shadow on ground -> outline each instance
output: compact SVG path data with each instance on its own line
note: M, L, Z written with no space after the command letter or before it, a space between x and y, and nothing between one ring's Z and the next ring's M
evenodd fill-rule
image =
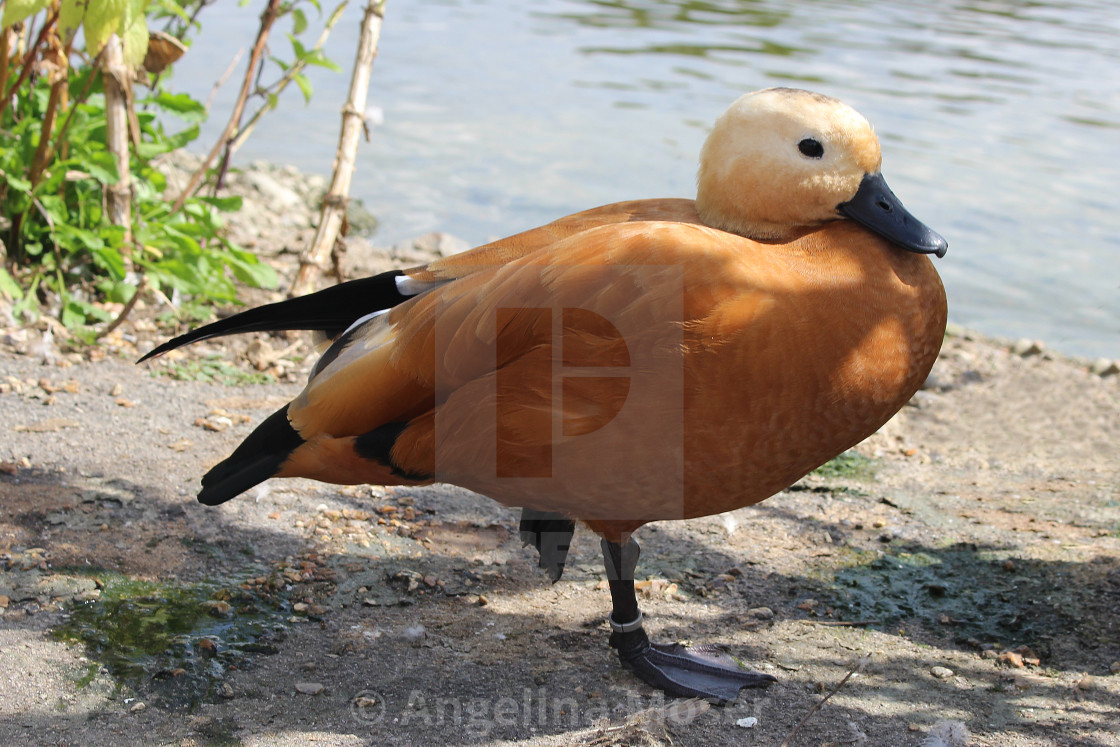
M52 635L83 615L88 664L73 656L66 676L77 695L21 715L4 739L32 735L65 743L78 720L104 744L191 737L209 744L239 743L249 735L326 733L371 744L589 738L583 731L668 702L621 669L606 644L609 597L602 588L597 539L578 534L564 580L551 586L516 535L516 513L459 489L440 487L392 491L375 497L304 486L266 494L248 514L200 507L154 486L101 476L22 471L0 478L7 534L13 538L1 579L10 604L0 629ZM911 727L923 729L942 719L964 720L977 735L1047 734L1052 743L1116 744L1095 734L1115 733L1117 694L1106 687L1071 687L1071 678L1120 657L1115 611L1120 608L1120 562L1108 555L1082 564L1015 557L1014 548L960 543L937 547L913 540L882 542L878 531L814 517L812 504L835 499L819 492L784 495L750 511L732 534L717 520L657 525L643 529L640 577L659 579L641 601L654 637L726 644L737 658L780 676L780 684L680 724L638 726L648 743L684 735L690 744L777 743L863 655L871 655L862 670L802 732L806 743L867 739L873 744L915 743ZM1041 664L1018 668L982 656L1025 645ZM805 572L787 573L781 558L798 552ZM952 661L952 673L942 680L928 674L936 661ZM842 499L864 509L878 499L844 491ZM634 736L618 729L597 734L607 744ZM83 689L103 696L79 709ZM122 625L121 617L150 618L147 625ZM736 724L748 716L759 721L749 732Z

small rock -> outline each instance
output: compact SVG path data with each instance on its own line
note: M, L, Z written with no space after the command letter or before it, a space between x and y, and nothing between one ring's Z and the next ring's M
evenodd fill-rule
M1077 683L1077 688L1085 692L1096 688L1096 682L1094 677L1090 675L1084 675Z
M1017 652L1011 651L1005 651L999 655L999 660L1004 663L1016 668L1020 668L1024 667L1023 656Z
M10 598L6 595L0 594L0 609L6 609L10 604Z
M1000 658L1000 654L993 649L986 649L981 652L981 659L994 660Z
M953 670L943 666L935 666L931 668L930 673L935 677L939 679L947 679L951 677L955 674Z
M219 600L209 600L203 603L203 605L211 616L222 618L232 617L232 606L227 602Z
M137 713L142 711L146 709L146 704L143 702L136 702L129 709L131 713Z
M1090 372L1101 377L1105 377L1120 374L1120 363L1104 358L1098 358L1090 367Z
M1120 674L1120 661L1115 661L1111 663L1110 668L1111 673L1116 674Z
M1041 354L1044 348L1043 343L1025 338L1021 338L1014 343L1011 348L1011 352L1018 356L1025 357Z
M247 171L244 178L253 186L278 213L283 213L283 208L294 208L299 206L302 202L301 198L292 190L281 184L278 180L267 174L257 171Z
M804 611L810 611L818 605L818 601L814 599L806 599L797 605L797 608Z
M757 717L747 717L736 720L736 726L743 728L751 728L757 725L758 721Z
M431 232L412 239L410 248L426 253L446 257L455 255L471 248L470 243L460 238L442 232Z
M359 709L368 708L372 708L378 705L379 701L376 697L368 695L357 695L351 702L351 706Z
M763 606L764 607L758 607L748 610L749 615L758 619L765 620L773 619L775 613L771 608Z
M298 693L308 695L317 695L324 691L324 686L320 683L314 683L305 682L301 683L297 683L293 686Z
M219 688L219 693L221 697L226 699L230 699L234 697L234 691L232 687L227 683L222 683Z

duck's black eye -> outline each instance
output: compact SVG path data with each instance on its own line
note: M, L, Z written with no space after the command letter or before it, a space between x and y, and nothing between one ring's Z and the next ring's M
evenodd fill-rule
M823 157L824 149L822 145L818 140L811 138L805 138L798 143L798 149L804 156L815 159L819 159Z

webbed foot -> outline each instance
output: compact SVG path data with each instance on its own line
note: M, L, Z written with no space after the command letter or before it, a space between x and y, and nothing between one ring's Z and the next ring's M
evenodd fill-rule
M726 702L737 699L740 689L746 687L766 687L778 680L771 675L743 669L732 657L713 646L687 647L677 643L669 644L651 643L640 626L622 633L617 629L611 634L610 645L617 649L623 666L632 671L645 682L671 695L683 697L698 697ZM612 627L618 625L612 620Z

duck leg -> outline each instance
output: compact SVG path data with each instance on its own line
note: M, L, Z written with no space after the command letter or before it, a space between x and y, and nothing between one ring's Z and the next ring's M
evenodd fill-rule
M570 545L575 529L575 523L562 514L523 508L520 523L520 537L524 546L534 545L539 553L539 567L547 571L553 583L558 582L562 575Z
M637 603L634 584L635 569L640 552L637 542L631 539L623 545L603 539L602 547L613 607L609 620L612 631L609 644L617 650L622 664L645 682L674 696L699 697L721 701L734 701L743 687L766 687L777 680L774 676L742 669L731 657L712 646L687 647L676 643L664 644L651 643L642 626L642 616Z

